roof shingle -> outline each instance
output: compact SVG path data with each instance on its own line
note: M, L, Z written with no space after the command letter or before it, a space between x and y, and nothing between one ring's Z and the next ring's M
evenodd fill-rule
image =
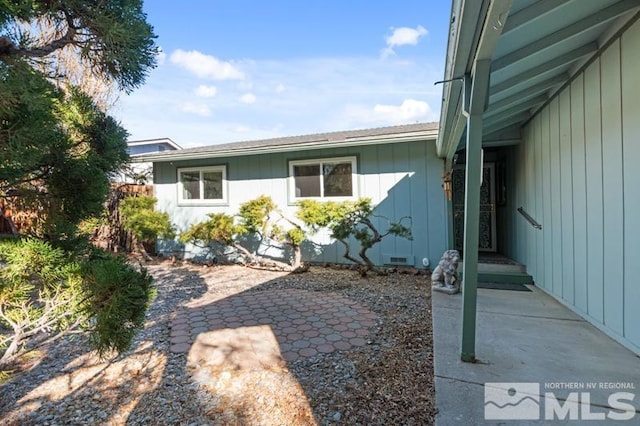
M344 141L347 146L350 139L371 138L398 135L404 135L428 131L437 131L438 127L438 123L432 122L430 123L421 123L375 128L332 132L257 140L244 141L211 145L166 152L161 153L163 158L182 157L186 156L212 154L224 152L239 152L258 149L292 146L299 146L320 144L323 142L339 142ZM145 155L138 158L144 159Z

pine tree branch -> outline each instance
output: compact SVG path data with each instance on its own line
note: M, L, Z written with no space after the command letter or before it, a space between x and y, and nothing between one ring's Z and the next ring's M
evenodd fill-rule
M49 55L55 51L77 42L76 38L77 30L70 15L67 12L63 11L67 24L67 29L66 33L57 39L53 40L46 44L35 47L18 47L6 36L0 37L0 58L4 56L12 56L32 58L41 58Z
M6 314L4 310L4 308L2 304L0 304L0 318L2 318L10 327L15 329L17 325L17 323L11 320Z

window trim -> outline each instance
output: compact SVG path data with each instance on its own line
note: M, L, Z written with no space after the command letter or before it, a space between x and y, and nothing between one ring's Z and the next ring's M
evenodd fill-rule
M288 165L289 174L288 177L289 203L293 204L299 201L306 200L329 201L338 201L355 200L359 197L358 165L357 156L351 156L336 157L322 158L315 158L299 160L289 160ZM294 166L307 165L312 165L319 164L321 172L323 167L323 163L330 163L337 162L343 163L350 162L352 169L351 177L352 187L352 196L346 196L327 197L323 195L316 197L296 197L296 193L294 171ZM322 193L324 190L324 179L322 173L320 176L320 187Z
M227 165L216 165L213 166L177 168L177 177L178 205L196 205L200 206L213 205L228 205ZM181 173L186 172L195 172L195 171L199 172L199 192L201 196L204 196L204 188L203 173L210 172L222 172L222 199L206 199L202 198L194 199L187 199L183 198L184 188L181 178Z

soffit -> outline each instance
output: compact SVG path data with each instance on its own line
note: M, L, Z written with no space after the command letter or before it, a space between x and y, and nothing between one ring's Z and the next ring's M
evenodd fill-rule
M493 135L520 128L563 87L627 24L635 20L640 10L640 0L514 0L508 14L505 18L503 30L492 55L488 108L484 115L484 141L492 143ZM462 76L472 68L470 61L474 56L474 44L467 41L477 38L477 34L484 24L484 16L480 15L475 19L462 19L472 6L477 14L477 2L466 1L453 11L451 33L465 40L450 41L447 61L457 61L447 65L446 80ZM442 113L440 124L441 132L438 139L438 153L444 157L450 157L455 151L463 146L463 134L454 132L455 123L460 124L462 84L458 81L445 83ZM464 51L455 50L455 46L467 46ZM461 57L468 61L462 65Z

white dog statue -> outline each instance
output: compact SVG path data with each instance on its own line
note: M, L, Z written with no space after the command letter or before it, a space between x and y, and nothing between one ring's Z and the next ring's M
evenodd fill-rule
M431 278L433 289L435 291L443 292L447 294L457 294L460 290L460 285L457 270L460 259L459 251L455 250L446 250L443 255L437 266L433 272Z

